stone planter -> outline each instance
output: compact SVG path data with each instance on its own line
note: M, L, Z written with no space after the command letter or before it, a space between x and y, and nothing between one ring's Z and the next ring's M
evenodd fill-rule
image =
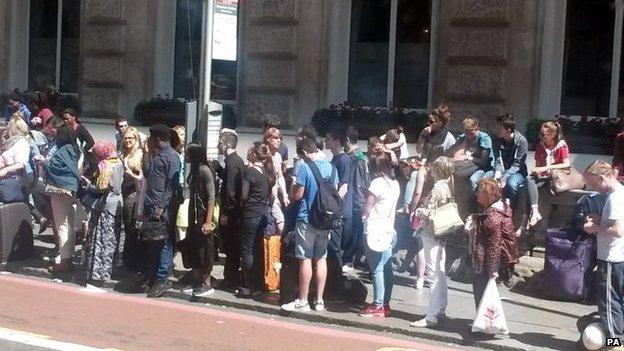
M176 125L185 125L185 110L173 109L175 110L155 109L147 109L142 111L137 114L139 121L146 125L161 124L161 123L172 127Z

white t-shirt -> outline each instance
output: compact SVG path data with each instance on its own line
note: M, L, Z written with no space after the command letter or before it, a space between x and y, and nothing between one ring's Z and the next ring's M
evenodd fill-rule
M376 197L376 201L373 206L369 215L369 219L388 218L394 226L394 221L397 203L400 193L400 187L398 181L385 177L378 177L373 179L368 189L370 193Z
M30 152L30 147L29 143L26 138L21 138L9 149L2 153L2 156L7 166L12 165L16 163L21 163L28 167Z
M402 144L400 147L400 155L401 159L404 159L409 157L408 145L406 141L406 138L404 133L400 133L399 136L399 143L403 143Z
M615 263L624 262L624 237L616 237L609 235L599 235L597 237L597 255L598 259ZM615 190L608 194L604 208L602 213L601 226L608 226L614 220L624 220L624 186L618 185Z

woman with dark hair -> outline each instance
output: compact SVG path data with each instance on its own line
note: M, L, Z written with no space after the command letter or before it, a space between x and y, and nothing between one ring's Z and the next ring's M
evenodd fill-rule
M410 206L410 210L413 211L417 208L421 198L425 181L428 177L428 174L431 163L440 157L445 155L446 151L452 147L455 143L455 138L449 130L448 125L451 119L451 114L448 106L441 104L430 113L427 122L427 127L423 129L419 137L416 147L416 155L421 159L418 163L417 179Z
M477 201L483 212L474 219L475 226L472 238L472 256L475 273L473 280L473 289L475 304L478 307L489 279L497 276L500 270L503 274L503 280L509 279L513 269L513 265L518 262L519 256L517 242L512 217L511 207L501 200L502 192L496 180L487 178L479 181L477 193Z
M98 141L93 147L93 152L98 162L98 169L93 176L93 184L86 177L82 178L86 185L87 191L103 194L101 201L97 201L91 210L87 237L83 249L85 254L86 276L87 280L99 283L110 280L113 271L115 254L121 231L122 213L122 185L124 174L123 162L118 158L114 142Z
M60 114L63 120L71 129L75 137L78 141L79 146L81 147L85 155L89 152L95 143L93 138L86 128L79 122L79 116L77 112L73 109L67 108Z
M45 192L50 198L59 250L52 271L54 273L67 272L73 270L72 258L75 247L74 218L76 209L75 198L80 177L80 151L74 133L69 125L63 125L58 128L56 136L56 149L52 157L44 162L44 167L47 183ZM38 161L44 161L41 156Z
M384 143L387 148L393 150L397 155L397 159L405 159L409 157L408 147L403 127L399 125L397 128L389 131L385 134L380 137L380 138Z
M393 276L391 259L395 232L387 229L394 227L396 207L400 192L399 184L392 175L392 163L388 154L383 152L376 152L369 156L370 167L373 179L370 184L365 206L362 215L365 225L365 233L369 237L374 231L376 236L384 235L381 241L385 243L382 247L371 247L372 240L367 237L366 256L373 278L374 299L372 304L364 308L359 315L366 317L387 317L391 314L389 305L393 287Z
M45 93L40 91L36 91L30 105L30 109L34 115L31 119L31 126L35 127L42 126L46 126L47 122L54 114L51 109L48 97Z
M240 297L249 297L253 291L260 290L259 278L262 261L262 240L268 221L268 215L271 204L278 200L273 197L271 190L276 183L276 173L272 156L268 146L260 142L255 142L248 150L247 157L249 163L243 177L241 200L243 213L241 226L241 230L242 286L236 290L236 295Z
M188 214L188 227L185 238L180 244L185 267L192 269L189 275L192 281L190 289L194 296L202 297L214 293L211 283L211 274L214 263L214 233L215 225L213 219L216 193L213 172L209 166L206 154L206 147L196 143L190 143L186 149L186 162L190 163L190 173L187 180L190 190L190 194Z

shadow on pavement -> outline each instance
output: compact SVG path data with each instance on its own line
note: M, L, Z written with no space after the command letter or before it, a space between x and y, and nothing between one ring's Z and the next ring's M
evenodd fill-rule
M524 344L528 345L532 345L537 347L541 347L544 345L548 345L550 348L558 350L575 350L579 349L577 343L573 341L569 340L559 339L552 335L536 333L524 333L520 334L510 334L510 337Z

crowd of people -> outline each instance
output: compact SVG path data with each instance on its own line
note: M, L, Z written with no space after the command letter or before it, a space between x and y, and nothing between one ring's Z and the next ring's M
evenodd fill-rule
M463 185L473 194L468 217L462 231L468 235L474 272L473 287L477 307L489 280L509 280L519 257L518 235L522 229L513 224L512 213L521 188L526 186L530 201L529 228L540 222L538 188L548 184L556 170L571 169L570 153L557 121L542 124L531 173L527 164L528 143L509 114L495 117L495 128L488 135L474 116L465 116L461 122L463 133L456 138L450 131L451 112L442 104L432 111L411 155L402 127L368 139L368 150L359 149L357 127L335 124L323 138L309 124L298 130L292 169L286 166L289 156L276 116L265 117L263 139L250 144L241 158L237 131L223 128L218 141L219 160L207 160L206 145L186 141L184 127L151 126L146 136L121 117L115 119L115 142L94 140L72 109L63 110L58 118L50 109L44 93L37 93L28 107L21 96L9 96L10 113L5 131L0 170L0 200L4 202L27 201L41 232L52 226L58 252L50 269L54 274L72 272L76 238L73 224L77 206L84 206L89 215L83 242L85 281L96 284L110 280L117 261L139 276L137 284L150 297L159 297L172 287L171 279L176 251L181 253L185 267L192 269L180 279L183 290L201 297L213 293L215 286L245 299L264 292L263 237L281 236L282 261L295 262L296 280L282 279L281 286L292 286L297 295L281 304L283 311L324 311L324 297L345 294L343 279L358 265L370 273L373 287L373 301L359 312L363 317L389 317L393 285L393 269L391 260L397 239L395 220L400 213L410 219L411 255L416 258L416 290L429 286L431 296L425 318L412 322L413 327L432 327L445 320L448 297L445 244L448 231L440 230L440 212L456 206L455 191ZM602 218L587 217L585 230L598 236L599 270L603 281L598 288L622 297L624 234L622 225L624 189L617 181L617 170L599 160L586 169L585 180L594 189L609 196ZM612 336L623 336L622 303L599 297L599 308ZM224 255L224 279L215 285L211 273L220 252Z

